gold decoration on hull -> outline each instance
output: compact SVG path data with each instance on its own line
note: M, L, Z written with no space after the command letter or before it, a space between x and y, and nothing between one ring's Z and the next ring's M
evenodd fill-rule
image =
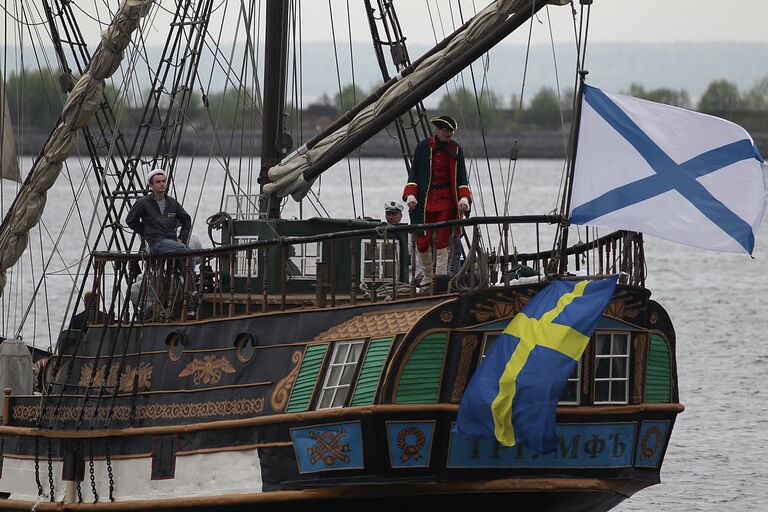
M112 388L119 383L119 392L132 392L134 389L134 380L138 376L138 382L137 391L144 391L149 390L151 386L151 379L153 368L152 364L145 362L141 362L136 369L128 364L122 371L118 380L118 372L120 372L120 367L119 363L112 363L107 373L107 365L102 365L94 369L94 364L89 363L82 365L78 385L82 386L103 387Z
M402 454L399 459L404 463L408 462L412 457L414 461L420 460L423 457L421 452L424 447L426 440L426 438L422 430L416 427L406 427L398 435L396 441L397 447L401 450ZM413 439L413 443L409 443L409 436Z
M457 403L461 400L466 384L471 364L472 356L479 341L477 336L473 335L463 337L462 346L459 364L451 396L451 401Z
M390 336L395 334L408 332L431 308L431 306L404 310L363 313L334 326L319 334L313 341L333 341L341 339L372 338Z
M511 318L519 312L531 298L534 292L530 290L531 296L526 296L516 293L510 297L498 292L495 297L489 299L479 304L471 310L472 313L478 322L486 322L501 318Z
M272 407L275 412L282 411L286 405L290 394L290 391L294 383L299 371L303 357L303 353L300 351L294 351L291 358L294 365L293 369L284 377L278 381L276 385L270 401Z
M193 375L193 384L200 385L201 383L205 385L219 383L222 373L232 374L236 372L226 357L222 357L218 358L214 355L207 355L201 360L196 358L192 361L179 373L179 377L181 378Z
M337 432L329 431L317 432L311 431L309 436L316 441L316 445L306 449L310 458L310 462L314 464L321 460L328 466L334 465L337 460L345 463L349 463L350 459L345 453L350 451L349 444L340 444L346 435L346 430L343 429Z
M251 398L247 399L202 402L137 405L134 412L134 418L141 420L168 420L247 416L259 415L263 412L264 404L264 398ZM78 421L83 410L83 420L90 421L95 419L99 421L113 420L118 421L128 421L131 417L131 412L134 408L128 405L118 405L112 408L108 406L95 407L89 406L84 408L75 406L63 406L47 405L43 419L48 421L52 419L51 414L55 410L55 421ZM29 422L38 417L39 405L14 405L12 409L11 419L20 422Z

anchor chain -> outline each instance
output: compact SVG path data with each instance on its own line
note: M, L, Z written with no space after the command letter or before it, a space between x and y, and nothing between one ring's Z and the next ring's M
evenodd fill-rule
M93 453L93 441L88 442L89 450L89 472L91 487L94 498L93 504L98 503L98 495L95 480L94 462Z
M50 438L47 438L47 454L48 476L48 480L50 488L49 502L55 502L54 483L53 477L52 458L52 443Z
M109 484L109 498L110 502L114 502L114 478L113 473L110 453L109 446L109 441L108 437L105 441L105 453Z
M81 457L82 449L82 442L78 440L77 444L77 448L75 454L75 462L74 475L77 487L77 491L78 503L83 503L81 480L79 477L81 466L84 462Z
M35 454L34 452L35 457L34 462L35 460L35 478L38 491L38 497L41 497L43 494L43 489L42 484L40 479L39 460L39 437L35 436Z

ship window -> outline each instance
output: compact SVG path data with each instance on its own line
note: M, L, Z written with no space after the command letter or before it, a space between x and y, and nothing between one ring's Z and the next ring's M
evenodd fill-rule
M361 262L363 271L362 280L366 282L399 280L399 269L397 264L399 251L398 240L379 240L374 241L370 240L363 240L362 260Z
M183 334L179 332L173 332L168 335L165 341L168 348L168 356L171 361L175 362L180 360L183 354L187 341Z
M349 394L356 368L362 354L364 343L363 339L358 341L340 342L335 344L332 355L323 380L323 384L316 408L321 409L340 407L344 405Z
M247 363L253 356L255 352L255 339L253 335L249 333L241 333L235 338L236 358L242 363Z
M240 250L236 252L235 277L247 277L248 273L248 260L246 250ZM253 249L251 253L251 276L257 275L258 271L258 259L259 249ZM235 244L242 245L259 241L258 237L250 236L235 236L234 239Z
M558 403L562 405L578 405L580 402L581 360L574 369L568 380ZM502 333L499 332L495 333L490 333L486 334L484 342L482 356L481 354L480 365L484 361L487 355Z
M629 374L629 335L625 333L597 333L596 338L594 381L594 404L628 403Z
M581 365L581 361L579 361L571 374L561 395L558 404L563 405L580 405L580 397Z
M490 350L498 339L498 337L503 333L499 332L493 333L486 333L483 345L483 349L479 363L482 364Z
M321 243L308 243L306 244L297 244L289 246L289 258L287 272L288 277L296 279L309 278L315 278L316 274L317 263L320 258L321 250Z

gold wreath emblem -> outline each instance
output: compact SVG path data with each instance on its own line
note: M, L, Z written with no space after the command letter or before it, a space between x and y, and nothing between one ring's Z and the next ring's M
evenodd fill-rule
M662 436L661 430L657 427L650 427L645 433L641 441L641 447L640 458L641 460L646 459L650 462L660 447ZM651 435L655 435L655 441L652 447L648 445Z
M411 459L417 460L421 459L421 451L425 444L425 435L421 429L414 427L407 427L400 431L397 437L396 443L399 449L402 451L401 460L404 463ZM407 442L408 436L414 436L415 440L412 444Z

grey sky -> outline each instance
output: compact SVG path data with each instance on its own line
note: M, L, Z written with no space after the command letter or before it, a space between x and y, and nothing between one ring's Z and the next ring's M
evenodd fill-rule
M596 42L684 42L707 41L768 42L768 0L599 0L592 5L589 40ZM409 44L429 44L441 39L474 13L487 5L490 0L394 0L394 4ZM352 40L371 41L362 0L330 0L331 12L328 0L293 0L301 9L300 29L303 41L331 41L334 35L338 42ZM548 12L542 10L534 27L532 39L533 43L549 43L549 19L551 20L553 37L558 42L574 41L573 23L568 6L548 6ZM243 32L235 29L235 21L227 21L223 31L219 34L217 17L226 15L228 20L237 18L240 2L217 2L210 30L221 43L243 38ZM152 24L145 31L144 36L147 44L163 44L168 33L169 13L174 3L169 0L156 0L160 7L154 9ZM78 17L89 43L98 44L100 28L90 21L88 16L97 16L103 19L106 13L103 0L81 0L77 6L89 14ZM1 4L16 16L21 16L17 1L0 0ZM526 31L522 30L508 38L508 43L526 43ZM31 21L40 21L41 11L32 9L26 12ZM255 5L260 6L262 22L266 0L256 0ZM350 8L351 32L348 23L347 4ZM113 10L119 0L108 0ZM14 40L17 34L10 34L9 40ZM579 10L578 0L573 0Z
M768 0L732 0L725 2L718 0L595 0L591 9L590 40L603 41L677 42L682 41L733 41L768 42ZM434 41L432 26L441 34L441 28L450 33L454 25L451 16L461 25L457 0L395 0L395 7L409 41L419 43L429 43ZM369 35L361 0L331 0L337 40L348 40L346 4L351 4L353 22L352 40L369 40ZM329 40L331 35L327 0L302 0L303 20L313 20L303 24L304 40ZM573 31L569 7L549 6L555 41L573 41ZM461 0L461 6L465 20L476 9L482 9L488 2L484 0ZM542 13L536 32L548 41L549 35L546 13ZM574 0L578 10L578 0Z

